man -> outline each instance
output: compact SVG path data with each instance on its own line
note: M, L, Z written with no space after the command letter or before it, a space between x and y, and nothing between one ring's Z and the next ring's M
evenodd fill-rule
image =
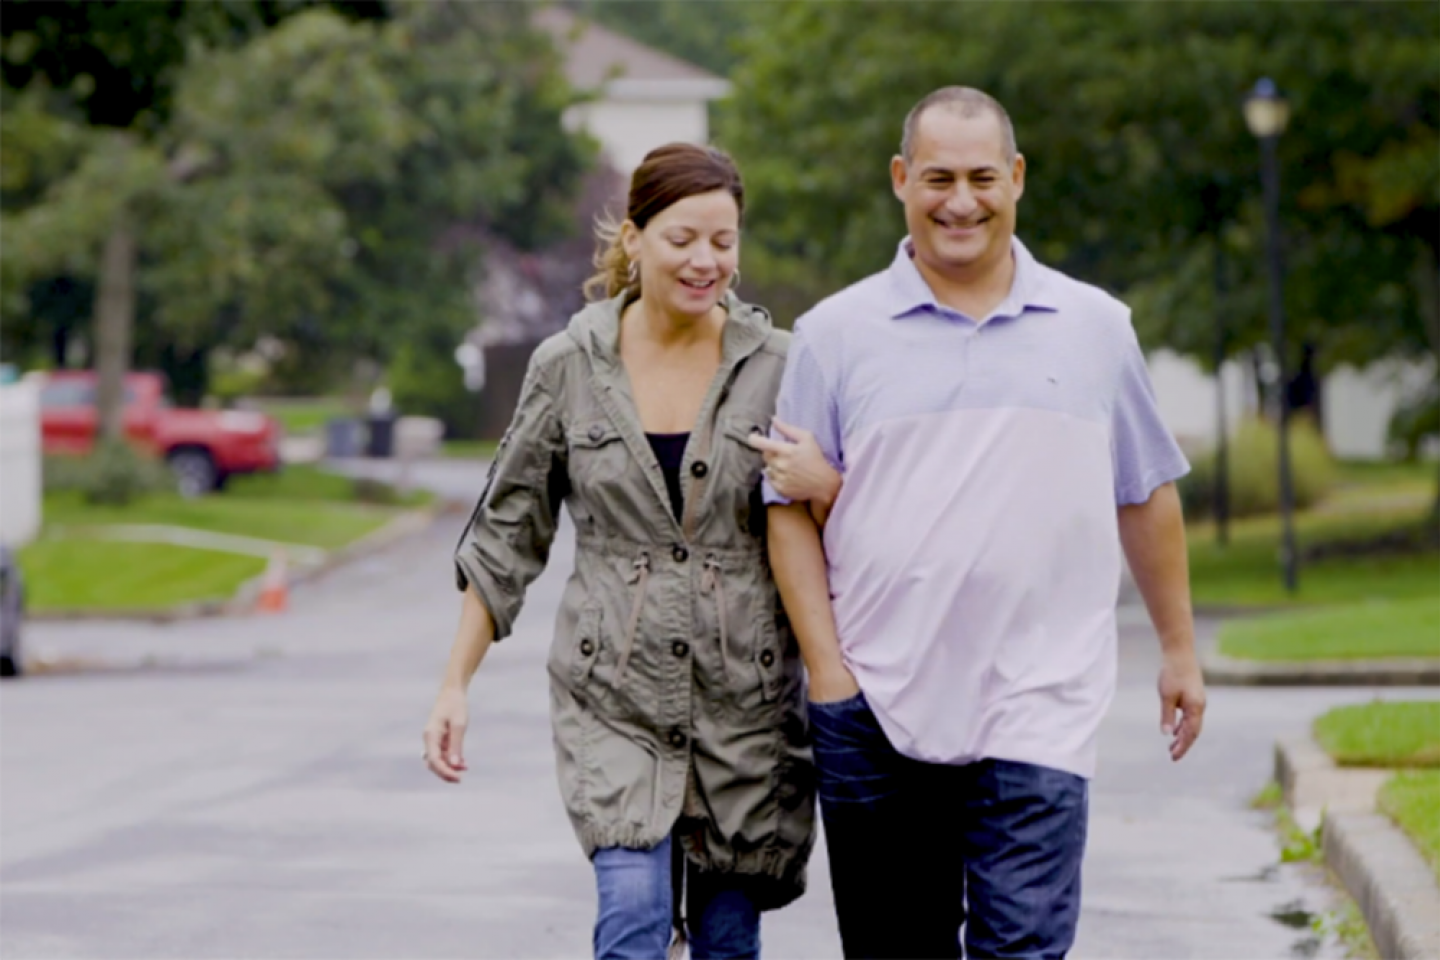
M891 267L825 300L797 322L779 399L777 430L821 448L845 477L822 534L805 503L789 504L768 486L770 559L809 672L812 734L841 936L847 957L957 957L962 923L969 957L1061 957L1072 945L1079 911L1081 866L1097 731L1114 691L1116 668L1116 606L1123 548L1159 636L1161 723L1173 760L1183 758L1201 731L1205 691L1194 649L1183 524L1174 481L1189 468L1159 416L1127 307L1104 293L1038 264L1013 233L1026 170L1005 109L979 90L947 86L912 109L890 173L909 231ZM784 441L756 437L754 445L774 451Z

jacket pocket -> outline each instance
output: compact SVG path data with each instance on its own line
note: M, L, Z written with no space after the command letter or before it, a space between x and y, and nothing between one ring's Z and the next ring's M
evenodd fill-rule
M571 678L577 689L587 684L600 653L603 622L603 607L599 602L591 600L584 604L579 615L574 642L572 646L571 666Z
M570 472L574 485L595 485L614 481L624 473L630 461L630 454L618 430L607 420L594 420L571 428L567 435Z
M758 484L761 470L764 465L763 454L749 445L748 439L753 433L767 434L765 417L753 412L739 412L725 417L722 429L724 436L732 442L726 445L724 453L728 475L740 491L747 491Z

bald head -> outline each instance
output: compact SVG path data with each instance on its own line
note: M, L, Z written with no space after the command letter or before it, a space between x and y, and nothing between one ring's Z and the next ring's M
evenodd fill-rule
M918 129L924 114L933 109L944 109L966 118L972 118L988 114L994 117L1000 126L1005 160L1010 164L1014 164L1018 151L1013 126L1007 112L1001 104L983 91L963 86L947 86L934 91L916 103L905 118L901 144L901 156L908 165L913 159Z

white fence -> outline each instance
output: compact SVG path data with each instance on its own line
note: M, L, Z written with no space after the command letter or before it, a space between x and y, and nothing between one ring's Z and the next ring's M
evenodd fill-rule
M39 532L41 520L42 467L39 418L39 383L24 380L0 386L0 543L17 548L33 539Z

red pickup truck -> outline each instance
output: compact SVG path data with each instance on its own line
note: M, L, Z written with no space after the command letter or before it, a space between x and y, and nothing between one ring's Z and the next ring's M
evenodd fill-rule
M222 487L229 475L278 469L281 426L273 418L257 412L181 409L172 407L165 395L165 379L158 373L134 372L125 377L124 433L139 446L165 458L175 473L179 490L184 496L199 496ZM45 454L85 454L93 447L98 421L95 399L97 377L93 371L65 370L47 374L41 390L41 430Z

